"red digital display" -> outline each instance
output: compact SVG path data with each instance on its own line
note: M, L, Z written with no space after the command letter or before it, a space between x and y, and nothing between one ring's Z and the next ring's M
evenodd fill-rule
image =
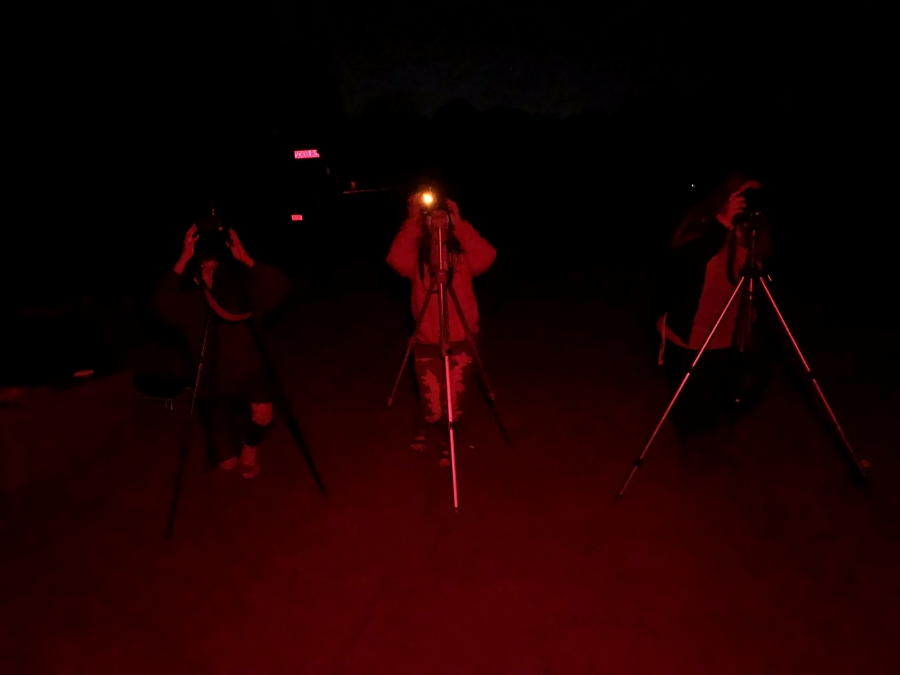
M292 214L291 216L291 220L294 221L301 221L304 219L303 218L302 214Z
M304 150L294 150L294 158L299 160L300 159L319 158L320 156L316 149L308 149Z

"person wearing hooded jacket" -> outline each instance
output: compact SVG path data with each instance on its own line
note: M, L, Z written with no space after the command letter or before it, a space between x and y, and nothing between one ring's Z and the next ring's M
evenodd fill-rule
M749 230L741 225L747 209L746 193L761 188L759 181L740 174L729 176L709 197L691 208L681 220L669 242L673 263L670 276L667 280L667 310L656 323L661 336L659 360L664 365L673 388L679 385L714 326L740 279L746 262L750 243ZM716 426L722 402L735 397L736 380L741 367L735 347L743 337L738 328L752 311L737 296L722 320L672 411L676 431L683 440L712 430ZM769 223L763 219L756 235L755 248L757 260L764 260L770 253Z
M235 231L221 226L220 220L218 230L224 232L224 247L212 248L198 246L198 225L194 224L185 235L182 253L176 265L158 282L150 306L164 322L180 330L184 335L194 363L198 368L205 335L207 341L197 398L197 410L206 433L207 463L225 470L239 468L244 478L254 478L259 472L257 448L270 429L273 419L273 393L254 334L263 318L282 304L290 288L287 278L274 267L256 261L248 255Z
M461 405L470 367L474 358L467 341L463 319L474 337L479 331L479 313L472 280L489 269L496 257L496 250L460 215L457 203L445 199L446 209L434 209L428 225L420 205L420 193L416 192L408 199L408 214L392 243L387 261L394 271L411 281L411 306L413 317L418 318L433 280L439 269L437 228L450 224L446 244L452 270L451 284L459 301L462 318L452 300L448 299L451 352L451 398L455 421L462 415ZM413 352L414 364L422 405L421 415L427 425L419 424L412 446L414 450L424 451L427 438L426 428L435 426L446 413L445 373L440 343L439 298L436 293L430 301L422 321L414 337ZM448 457L441 457L441 466L449 466Z

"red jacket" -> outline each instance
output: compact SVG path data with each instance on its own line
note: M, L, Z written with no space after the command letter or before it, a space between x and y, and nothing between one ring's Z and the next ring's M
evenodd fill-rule
M461 219L453 219L454 233L462 248L462 252L454 256L452 286L457 296L470 331L475 334L479 329L479 317L477 304L471 279L486 271L495 260L496 250L467 222ZM418 240L422 230L419 215L405 221L395 238L387 258L388 264L399 274L411 280L412 284L411 304L414 317L418 317L432 280L426 265L423 273L420 268ZM438 311L439 297L436 292L431 299L425 316L416 337L417 341L434 344L439 343L439 316ZM452 300L448 298L451 341L462 341L466 339L465 332Z

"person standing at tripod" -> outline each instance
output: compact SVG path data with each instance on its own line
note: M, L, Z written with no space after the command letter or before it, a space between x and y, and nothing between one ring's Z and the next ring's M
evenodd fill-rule
M254 478L258 473L257 448L270 429L273 419L273 395L257 341L258 324L264 316L280 306L289 291L288 279L273 267L257 262L248 255L235 231L227 227L214 212L212 216L191 227L185 235L182 253L174 268L159 282L151 302L152 308L162 320L183 332L196 365L202 367L197 393L197 409L206 433L207 463L229 471L239 466L244 478Z
M387 258L388 264L399 274L409 279L412 285L411 306L414 317L419 317L433 282L440 269L439 228L447 231L444 254L449 261L450 283L459 302L462 316L454 303L448 303L449 338L451 345L451 388L450 397L455 422L460 417L462 400L467 381L467 374L474 359L467 341L466 325L473 336L479 332L479 315L472 280L489 269L496 257L496 250L466 221L461 218L457 204L451 200L445 200L445 208L435 208L428 219L424 216L420 193L416 192L408 199L408 214L394 240ZM422 406L421 418L432 429L446 414L445 374L440 341L439 303L433 298L427 308L414 338L413 357ZM424 451L428 438L425 424L420 424L413 441L412 449ZM449 459L442 456L441 466L449 466Z
M674 388L678 386L704 343L741 278L751 249L751 231L744 226L747 216L747 195L762 188L757 180L736 174L729 177L707 198L690 209L682 219L669 241L674 263L671 278L667 279L667 310L656 323L662 337L659 358ZM735 345L748 337L746 332L737 329L752 320L745 303L735 301L721 320L694 375L672 410L672 418L679 436L683 441L694 435L711 431L717 425L721 404L730 398L734 402L737 373L741 367ZM758 262L768 256L770 249L768 226L756 229L753 252Z

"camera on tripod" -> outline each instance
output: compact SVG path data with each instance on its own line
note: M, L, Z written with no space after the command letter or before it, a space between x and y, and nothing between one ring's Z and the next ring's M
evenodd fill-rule
M743 192L746 205L743 211L736 215L734 220L735 224L743 230L748 231L756 230L768 223L763 208L764 208L763 197L761 189L755 188L750 188Z
M230 251L228 245L230 238L230 228L220 215L214 214L204 218L197 222L197 233L199 237L195 246L195 256L201 260L205 259L226 260L230 258Z

